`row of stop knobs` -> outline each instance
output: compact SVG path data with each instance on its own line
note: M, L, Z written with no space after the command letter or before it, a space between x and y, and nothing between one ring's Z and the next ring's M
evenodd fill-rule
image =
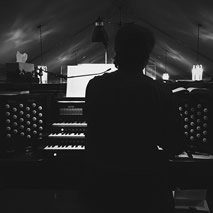
M42 137L43 126L43 119L42 106L38 105L35 103L25 105L21 103L20 104L16 104L16 106L8 104L5 105L6 113L5 111L6 121L5 119L6 125L6 137L9 138L17 137L18 135L30 139L33 137Z

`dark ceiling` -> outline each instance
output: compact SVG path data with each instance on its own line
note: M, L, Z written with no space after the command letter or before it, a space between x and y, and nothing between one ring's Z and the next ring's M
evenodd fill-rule
M149 64L156 65L157 76L161 76L163 72L168 72L171 79L191 79L191 71L192 65L196 63L197 54L198 24L201 24L199 36L199 62L204 66L204 79L211 79L213 76L213 1L207 0L124 0L45 0L23 0L15 1L9 0L0 2L1 11L0 16L1 23L0 36L0 64L16 62L16 51L29 54L27 62L37 64L41 63L39 30L38 26L41 25L42 34L43 56L42 63L48 66L48 71L56 73L60 72L61 67L71 64L88 63L104 63L104 47L102 43L97 43L91 42L91 38L94 27L94 23L98 16L104 17L105 28L109 36L108 55L108 63L113 62L113 38L121 23L130 22L134 22L144 26L148 26L155 34L157 42L151 56Z

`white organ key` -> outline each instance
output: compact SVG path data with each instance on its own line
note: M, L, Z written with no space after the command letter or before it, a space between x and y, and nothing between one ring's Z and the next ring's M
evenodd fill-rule
M85 148L85 146L83 145L46 145L48 146L44 147L44 150L84 150Z
M81 138L85 138L85 134L83 133L52 133L47 136L50 138L74 138L72 139L76 138L78 139Z
M60 122L62 123L53 123L52 126L55 127L87 127L87 123L85 122L73 122L69 123L65 122Z

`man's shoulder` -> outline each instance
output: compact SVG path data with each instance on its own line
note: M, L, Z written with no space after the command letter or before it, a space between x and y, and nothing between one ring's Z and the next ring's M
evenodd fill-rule
M112 82L113 77L111 77L112 75L112 73L107 73L93 77L88 83L87 86L87 91L93 91L93 93L99 93L102 89L107 87L108 86L112 84L109 82Z
M96 76L89 81L91 84L96 84L101 83L101 84L105 82L106 81L108 81L113 80L116 75L116 72L111 72L113 73L105 73L101 75Z

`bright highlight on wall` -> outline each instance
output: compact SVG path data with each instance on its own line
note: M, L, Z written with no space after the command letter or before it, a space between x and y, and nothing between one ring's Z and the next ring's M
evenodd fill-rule
M156 80L157 74L156 69L156 65L146 65L146 66L143 70L143 74L153 79L154 80Z
M114 64L80 64L78 65L68 65L67 68L67 78L68 76L67 82L66 97L85 97L86 88L89 81L90 80L96 76L99 75L103 75L99 73L101 73L104 72L109 69L112 69L106 72L112 72L116 70L118 70L117 69ZM84 75L88 75L89 76L84 76Z

